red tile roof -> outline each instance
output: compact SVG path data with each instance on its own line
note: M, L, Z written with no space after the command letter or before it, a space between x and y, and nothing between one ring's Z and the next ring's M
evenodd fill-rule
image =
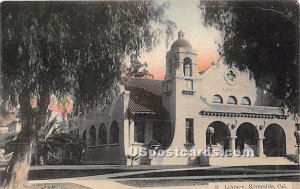
M130 91L129 106L129 111L133 113L166 113L166 111L162 105L162 81L158 80L149 79L141 78L131 78L125 77L127 78L122 78L122 84L124 84L125 88L125 90Z

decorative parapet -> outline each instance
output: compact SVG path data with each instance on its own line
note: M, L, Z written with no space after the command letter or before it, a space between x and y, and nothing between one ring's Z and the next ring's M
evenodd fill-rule
M287 119L288 115L270 114L251 113L247 113L241 112L242 113L228 112L210 111L209 111L203 110L200 113L200 115L207 116L212 116L229 117L237 117L254 118L259 118L272 119L276 118L279 119Z
M245 113L264 114L271 114L280 115L284 115L284 114L281 107L260 106L254 106L236 105L217 104L208 104L206 108L203 110L208 111L226 112L239 113Z
M204 109L199 112L200 115L206 116L210 116L231 117L239 117L252 118L277 119L287 119L288 115L284 114L281 107L277 107L259 106L248 106L236 105L216 104L207 104L207 105Z

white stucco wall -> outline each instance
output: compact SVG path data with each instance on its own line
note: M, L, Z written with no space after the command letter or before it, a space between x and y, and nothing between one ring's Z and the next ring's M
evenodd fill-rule
M286 154L295 154L295 147L296 141L293 135L295 128L295 122L292 118L292 115L288 115L287 119L279 119L275 118L265 119L261 118L239 117L235 118L222 116L218 117L214 116L206 116L200 115L200 111L209 109L213 111L237 112L241 112L245 111L249 113L264 114L281 114L281 108L271 107L270 101L271 97L266 91L257 87L254 80L250 78L249 71L241 72L235 68L231 68L236 77L233 81L226 78L226 74L230 71L229 67L222 62L222 60L216 63L208 70L203 74L193 73L193 77L187 77L183 76L183 59L189 56L192 60L196 60L196 55L191 57L190 49L179 48L168 52L166 57L167 71L164 83L164 91L166 91L167 81L172 87L168 93L163 94L163 104L169 112L174 130L174 137L169 149L174 151L176 148L183 149L187 149L202 150L206 149L206 131L208 126L215 121L219 121L227 125L232 137L236 137L236 133L239 126L245 123L252 124L256 129L258 133L257 137L264 141L265 130L272 124L278 125L284 130L285 138ZM154 158L151 164L188 164L199 163L199 159L192 157L164 157L162 158ZM186 131L185 124L186 118L190 118L194 119L194 145L185 145L186 141ZM193 89L194 93L191 95L182 93L186 88L186 79L193 79ZM211 106L213 97L216 94L222 96L224 105ZM226 105L229 96L234 96L237 100L237 105ZM243 97L248 97L251 101L251 106L241 105L241 101ZM174 60L175 70L170 73L168 68L171 63L170 60ZM256 155L258 155L258 143L256 147ZM230 127L235 124L234 128Z
M250 78L249 72L242 72L234 68L230 69L221 61L217 62L208 70L202 74L197 73L196 65L197 56L193 49L187 48L175 48L168 52L166 56L166 76L163 82L163 91L162 102L169 114L171 125L172 141L168 149L173 150L180 149L201 151L207 149L206 138L206 133L208 126L217 121L223 123L229 132L231 140L233 144L237 136L237 131L241 125L247 123L256 130L258 134L255 139L257 143L255 155L263 157L262 149L258 150L260 141L265 141L265 132L269 125L277 125L284 130L286 154L295 154L295 147L296 141L293 134L295 130L295 122L290 114L286 119L271 116L268 118L245 116L203 115L201 112L205 111L229 113L246 113L254 115L259 114L268 115L282 115L281 108L277 107L272 107L270 95L263 90L256 87L255 81ZM87 141L89 140L88 135L92 125L96 126L96 143L98 144L98 140L99 126L104 122L107 128L108 142L110 135L109 130L113 120L117 121L119 125L119 144L97 145L93 147L88 147L86 163L113 164L124 164L128 163L126 157L129 147L135 147L140 148L146 145L152 137L153 133L152 122L151 118L145 119L145 143L139 144L134 141L134 127L135 121L133 116L128 115L128 103L130 92L122 90L120 94L111 106L102 111L92 111L80 120L80 137L85 129L87 133ZM149 157L141 158L137 164L167 165L172 164L178 165L195 164L201 163L198 157L158 157L147 159ZM186 118L192 118L194 122L194 144L186 144ZM193 70L192 77L184 76L183 71L183 61L187 56L192 60ZM212 101L214 95L220 95L223 100L223 104L214 104ZM227 104L227 100L229 96L234 96L237 100L237 104ZM251 105L242 105L241 101L243 97L247 97L251 100ZM193 84L193 89L187 89L187 80L192 80ZM235 77L232 81L227 77L227 74L231 70Z
M84 163L89 164L126 164L127 162L126 156L125 152L129 142L128 130L128 120L126 116L126 112L128 104L128 97L129 93L124 91L120 93L110 106L105 109L101 111L97 110L91 110L87 115L83 116L78 120L79 126L79 134L82 139L83 132L86 131L86 135L87 149L84 161ZM110 135L111 137L110 128L113 121L117 121L119 128L119 144L110 144ZM105 124L107 133L107 144L99 144L99 129L101 124ZM96 146L89 146L88 142L89 140L89 135L92 125L94 125L96 129Z

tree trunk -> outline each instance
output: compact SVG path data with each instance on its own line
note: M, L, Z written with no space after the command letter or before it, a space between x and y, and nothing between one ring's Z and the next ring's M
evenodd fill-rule
M41 96L38 102L38 108L34 110L32 109L30 101L31 101L30 93L28 89L24 89L19 96L20 111L22 127L17 139L14 143L14 153L12 158L6 168L4 184L4 187L8 189L24 188L27 183L27 179L31 160L31 156L33 148L34 143L36 138L35 137L40 128L45 122L46 114L50 99L49 91L47 87L41 92Z
M5 170L4 187L7 188L23 188L26 184L29 170L31 155L31 151L34 137L35 121L33 118L33 113L30 102L31 99L30 94L28 89L24 89L19 96L19 103L20 107L19 114L20 112L22 126L21 131L18 136L16 141L13 142L14 152L13 156Z
M33 138L29 138L23 137L21 132L15 144L14 148L15 147L13 156L11 160L6 168L5 175L4 187L8 189L23 188L24 188L27 183L27 179L30 165L32 148L33 146Z

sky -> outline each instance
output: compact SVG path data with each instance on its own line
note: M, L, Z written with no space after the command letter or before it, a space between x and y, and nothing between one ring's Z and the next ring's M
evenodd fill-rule
M202 23L200 9L198 8L198 4L199 0L169 0L169 7L166 12L169 19L176 23L177 29L175 32L173 41L177 40L177 35L178 31L182 30L185 35L185 39L191 43L193 49L195 49L198 55L198 71L200 72L208 68L211 62L219 60L219 56L217 51L218 47L217 42L220 38L219 36L219 32L212 28L205 28ZM171 43L167 49L164 37L162 36L161 44L150 53L144 53L141 57L141 62L147 62L149 72L154 75L154 79L163 79L165 74L165 58L166 52L170 50ZM159 2L163 2L162 0L158 0Z

